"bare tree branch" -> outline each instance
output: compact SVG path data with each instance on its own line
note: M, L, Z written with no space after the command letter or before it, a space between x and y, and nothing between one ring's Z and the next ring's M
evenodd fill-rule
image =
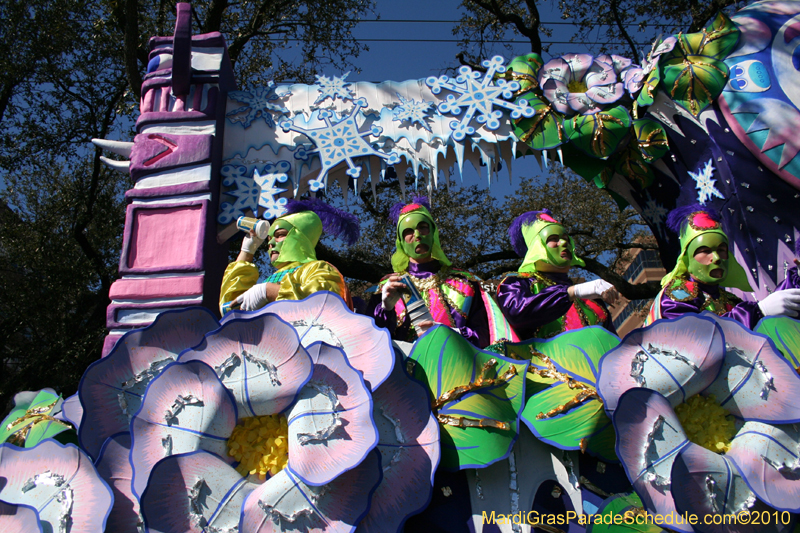
M619 0L610 0L610 9L619 34L626 42L631 53L631 58L635 61L640 61L639 53L635 44L627 31L619 12Z
M518 260L519 258L513 250L502 250L502 251L485 254L481 254L473 257L467 260L463 263L463 267L468 269L480 264L502 260Z
M203 33L217 32L221 30L222 22L224 18L224 14L230 3L226 0L212 0L206 13L205 19L200 26L202 34Z

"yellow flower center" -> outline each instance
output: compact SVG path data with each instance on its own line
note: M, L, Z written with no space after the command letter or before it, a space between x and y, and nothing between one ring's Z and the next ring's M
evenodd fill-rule
M288 429L287 418L282 415L267 415L263 416L245 418L236 426L227 442L229 456L234 457L239 463L236 469L243 476L253 475L257 474L260 480L265 480L267 472L273 477L286 466L288 459Z
M580 80L572 80L566 85L570 93L585 93L588 89L588 88L585 82Z
M736 432L733 417L723 408L717 402L713 395L706 397L699 395L695 395L682 404L676 407L675 411L689 440L713 452L722 454L730 450L732 440Z

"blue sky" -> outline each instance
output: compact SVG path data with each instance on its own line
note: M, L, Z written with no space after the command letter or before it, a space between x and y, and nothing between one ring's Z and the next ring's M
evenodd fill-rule
M458 66L456 55L459 51L457 42L407 42L412 40L457 40L452 31L454 22L423 22L428 21L457 21L461 16L460 0L405 0L401 1L377 0L376 12L380 15L381 22L361 22L352 34L358 39L394 39L405 42L365 42L371 49L354 60L354 64L361 70L360 74L352 73L350 78L356 81L378 81L415 79L440 74L445 68ZM576 31L574 26L564 24L557 9L553 9L555 2L544 2L540 9L540 16L544 22L558 22L550 26L554 31L550 41L559 42L569 41ZM583 43L553 44L549 54L544 54L544 60L570 52L586 52L591 50ZM523 41L513 46L513 53L501 52L507 59L530 52L530 45L520 36L514 37L510 32L507 38ZM397 20L421 22L388 22Z

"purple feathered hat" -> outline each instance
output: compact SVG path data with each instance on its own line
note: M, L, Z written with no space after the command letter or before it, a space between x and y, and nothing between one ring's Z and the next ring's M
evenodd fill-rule
M519 256L524 258L527 254L528 248L522 232L523 227L533 224L540 220L551 223L560 223L553 218L552 212L549 209L545 208L539 211L529 211L515 218L508 230L509 235L513 249Z
M675 209L670 212L666 220L667 227L678 235L682 234L687 226L691 226L692 229L699 231L704 231L716 229L721 229L721 225L722 219L720 214L715 210L700 204L690 204L692 205L682 206Z
M389 216L389 220L393 225L397 225L401 216L414 211L419 211L423 212L432 219L430 212L430 204L428 198L424 196L413 196L411 203L398 202L390 208Z
M310 199L300 200L288 199L286 206L286 211L282 216L308 211L315 213L320 219L324 232L336 236L345 242L348 246L352 246L358 239L360 235L360 227L358 219L355 215L338 209L318 199Z

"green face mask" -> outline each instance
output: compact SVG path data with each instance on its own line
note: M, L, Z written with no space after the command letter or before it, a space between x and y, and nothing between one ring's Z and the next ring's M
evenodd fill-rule
M540 233L540 237L545 247L547 255L547 262L552 265L560 268L571 267L574 256L574 247L570 238L563 226L556 224L552 224L545 227ZM548 243L552 244L554 242L558 243L556 247L551 247ZM563 256L568 254L568 258Z
M270 227L268 239L268 244L271 257L272 252L277 252L279 255L275 262L277 263L281 262L280 257L281 250L286 240L290 238L288 234L285 238L279 241L275 237L275 233L280 229L286 230L287 232L291 232L295 227L287 221L282 219L277 219Z
M399 238L402 244L403 250L407 256L415 260L424 259L430 257L433 249L435 224L430 219L423 214L415 212L407 215L402 218L398 227ZM417 247L423 244L424 251L417 252ZM413 235L409 243L405 237L409 235Z
M689 274L698 281L709 284L718 284L724 281L728 274L728 242L724 236L715 232L701 234L691 241L687 248L688 268ZM695 257L699 250L699 257ZM712 272L718 275L713 276Z

